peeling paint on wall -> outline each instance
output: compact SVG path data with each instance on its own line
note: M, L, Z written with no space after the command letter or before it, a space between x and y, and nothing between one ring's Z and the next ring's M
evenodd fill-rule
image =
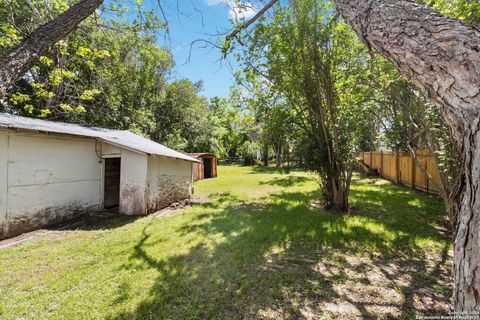
M147 194L148 212L151 213L164 208L175 202L187 199L191 196L192 190L192 167L190 162L161 157L154 157L150 156L148 160L148 186Z
M145 203L145 198L144 193L145 187L138 185L123 185L121 194L122 194L121 198L121 202L125 204L122 213L132 215L142 215L146 214Z
M143 215L147 214L146 196L147 174L147 165L148 157L147 155L134 152L122 149L120 192L120 203L119 212L126 215Z
M22 233L41 228L50 225L55 224L76 218L81 217L90 211L97 209L95 206L93 206L79 202L72 202L62 206L52 207L47 207L34 213L22 214L13 212L12 216L8 218L5 224L0 228L0 239L16 236Z
M99 144L92 138L73 137L62 135L6 130L0 130L0 239L13 236L81 216L87 213L101 209L103 202L103 162L101 157L121 157L120 182L120 197L119 212L128 215L142 215L153 212L190 197L192 192L192 162L167 157L153 156L116 147L108 147L105 143Z
M74 218L92 210L98 210L102 204L99 192L101 183L101 166L95 152L95 141L90 139L16 131L0 130L0 238L9 237Z
M182 200L187 199L191 196L191 182L184 177L170 176L158 176L155 184L148 186L149 193L148 198L148 211L151 213L162 209L169 206L173 203L178 202Z

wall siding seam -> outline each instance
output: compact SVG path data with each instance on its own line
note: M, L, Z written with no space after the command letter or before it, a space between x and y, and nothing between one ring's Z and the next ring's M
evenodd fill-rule
M89 182L100 181L100 179L96 178L98 179L89 179L75 180L67 181L55 182L43 184L44 185L48 185L65 184L74 183L85 182ZM9 188L19 188L26 187L39 186L39 184L38 184L34 184L13 185L8 185Z

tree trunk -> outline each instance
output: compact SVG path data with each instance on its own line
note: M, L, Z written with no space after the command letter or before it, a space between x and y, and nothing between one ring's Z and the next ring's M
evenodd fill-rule
M342 184L337 182L337 184L332 188L333 192L333 196L331 204L331 209L341 212L347 212L348 210L349 205L348 198L348 193L347 191Z
M276 167L281 167L281 154L282 148L281 143L276 143L275 153L276 159Z
M331 175L325 179L326 183L323 187L323 194L326 208L334 211L343 212L347 212L349 208L349 190L350 184L349 180L345 181L335 175ZM351 178L351 173L347 175Z
M71 32L75 27L92 13L99 7L103 0L81 0L66 11L54 19L39 27L34 31L22 42L13 48L11 52L0 62L0 97L4 96L7 90L15 81L29 70L44 51Z
M269 147L267 143L264 144L263 158L263 162L265 167L268 167L269 163Z
M336 8L347 22L353 27L357 34L368 47L393 62L400 72L412 81L436 106L450 128L456 141L458 150L463 156L463 167L464 181L459 193L463 196L456 197L459 207L456 232L454 264L454 278L455 282L454 301L456 311L480 310L480 118L480 33L457 20L444 17L430 8L405 0L334 0Z
M287 142L286 149L286 153L287 169L287 173L291 172L290 171L290 147L288 143Z

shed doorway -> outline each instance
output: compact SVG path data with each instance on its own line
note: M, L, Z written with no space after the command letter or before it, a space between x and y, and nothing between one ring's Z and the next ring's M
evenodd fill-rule
M212 178L212 158L204 158L204 179L207 179Z
M193 163L192 165L193 177L194 181L218 177L217 176L217 157L214 153L205 152L203 153L193 153L187 154L190 156L202 162L200 163Z
M109 209L114 208L119 206L120 190L120 178L121 158L106 158L105 161L104 184L104 208Z

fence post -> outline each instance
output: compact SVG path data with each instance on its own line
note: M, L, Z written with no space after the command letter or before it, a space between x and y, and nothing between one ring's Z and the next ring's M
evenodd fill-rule
M373 170L372 157L372 151L370 151L370 162L369 160L370 164L369 162L370 168L370 170Z
M412 188L415 189L416 189L416 164L415 159L413 155L414 154L410 154L412 166L411 174L412 182L411 180Z
M380 154L381 159L379 160L381 160L380 163L380 177L382 177L383 179L384 175L384 162L383 151L381 151Z
M429 174L428 169L428 160L430 156L428 153L425 157L425 170L427 174L425 174L426 186L426 192L429 193L429 183L428 172Z
M396 178L396 182L399 183L400 183L400 175L399 158L399 153L398 151L394 151L395 155L395 164Z

